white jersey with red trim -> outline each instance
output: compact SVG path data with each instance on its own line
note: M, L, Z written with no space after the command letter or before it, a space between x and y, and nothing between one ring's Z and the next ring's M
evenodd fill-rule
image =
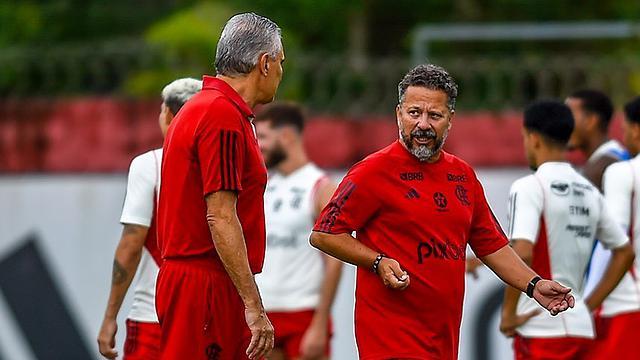
M137 273L137 281L135 287L132 307L127 319L142 322L158 322L155 306L155 288L160 260L160 255L157 244L155 221L155 213L157 194L160 184L160 173L162 154L162 149L157 149L145 153L134 158L129 169L127 189L120 222L124 224L131 224L149 227L148 233Z
M567 163L548 162L541 165L534 174L517 180L512 186L510 196L510 209L508 235L511 240L523 240L532 242L534 246L532 268L544 278L550 278L570 288L577 301L575 307L554 317L544 310L516 330L523 337L545 338L558 337L594 337L592 318L583 300L584 274L588 264L595 239L599 239L607 249L621 247L629 241L607 210L604 199L598 190ZM541 308L536 301L521 295L518 303L517 314L524 314Z
M603 177L603 186L606 202L612 216L624 231L628 233L634 246L636 253L640 253L640 246L637 240L640 233L638 229L638 210L640 205L637 194L640 189L638 182L640 175L640 156L631 160L612 164L606 170ZM640 311L640 283L638 276L640 269L640 261L636 258L633 266L610 295L605 299L600 310L600 316L609 317L628 312ZM598 258L603 261L602 253Z
M317 215L314 198L317 187L327 178L325 173L310 163L286 176L279 173L273 173L269 177L265 194L265 211L267 242L263 272L256 275L256 281L260 290L265 309L269 311L292 311L312 309L318 306L321 284L324 277L324 263L323 254L309 244L309 238Z

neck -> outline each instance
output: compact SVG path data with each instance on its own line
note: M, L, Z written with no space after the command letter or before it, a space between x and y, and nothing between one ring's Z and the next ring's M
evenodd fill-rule
M246 75L235 77L231 77L223 75L217 75L216 77L224 81L232 87L242 98L247 104L251 108L255 107L257 103L257 88L255 85L256 81L253 81L254 71Z
M596 135L588 138L581 148L584 154L589 157L597 150L597 148L609 140L606 134L599 133Z
M550 162L566 162L566 153L564 149L558 149L555 148L551 149L546 149L542 150L536 155L536 159L539 166L545 163Z
M300 143L295 151L290 151L286 159L276 166L276 170L285 176L289 175L299 169L306 165L309 161L307 156L303 149Z

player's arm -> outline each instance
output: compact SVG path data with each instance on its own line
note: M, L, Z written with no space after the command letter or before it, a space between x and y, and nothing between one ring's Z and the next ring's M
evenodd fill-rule
M98 337L99 352L110 360L118 356L115 350L115 337L117 330L116 318L138 267L149 227L153 213L155 190L155 177L156 171L155 167L150 167L150 162L145 161L143 157L137 157L132 161L129 171L126 195L120 220L124 225L123 231L114 256L111 287L109 298L102 325Z
M335 192L334 196L322 212L310 237L311 245L335 258L368 270L372 270L375 261L380 254L362 243L351 235L355 231L361 229L377 212L381 206L376 196L366 188L367 178L364 174L362 163L350 171ZM409 276L395 259L383 257L378 264L377 273L386 286L393 289L402 290L409 286Z
M502 311L501 315L500 330L505 336L510 337L515 336L515 329L528 321L532 317L537 315L540 311L536 310L526 314L521 315L517 315L517 304L522 292L519 290L511 286L507 286L505 289ZM530 267L533 251L533 245L530 241L520 239L512 241L512 250Z
M605 173L603 185L605 190L606 197L601 204L601 215L598 225L597 237L603 246L611 250L611 256L601 278L587 297L585 303L590 310L596 309L615 288L624 275L632 265L635 255L633 248L621 229L627 227L631 214L632 175L627 164L621 164L609 168Z
M252 332L252 340L247 352L250 358L260 358L273 348L274 336L273 329L266 315L259 292L249 265L247 251L241 225L236 212L237 194L232 191L217 191L206 196L207 212L206 216L216 250L225 268L244 304L248 324Z
M103 323L98 337L99 351L106 358L115 359L118 355L115 349L115 335L117 328L116 320L126 294L137 270L141 257L148 230L146 226L125 223L120 240L116 250L113 263L111 287L109 298L104 316Z
M319 302L314 314L311 324L303 336L301 343L301 354L303 359L312 359L321 358L324 354L328 337L328 324L333 304L342 272L342 262L328 255L324 254L325 271L323 280L321 284ZM314 202L315 214L319 215L322 210L329 202L336 188L335 184L326 177L318 187L314 196Z
M481 260L499 277L506 283L521 292L526 292L530 281L538 275L529 267L522 260L510 246L504 246L503 248L489 255L481 257ZM573 307L576 301L570 293L571 289L565 287L554 281L543 279L536 283L533 289L532 297L544 308L554 315Z

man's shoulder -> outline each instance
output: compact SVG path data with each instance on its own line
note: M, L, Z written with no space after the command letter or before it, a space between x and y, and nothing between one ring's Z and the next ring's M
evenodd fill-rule
M158 149L153 149L138 155L133 158L131 162L130 168L150 167L155 166L156 160L158 156L162 156L162 148Z
M475 173L475 172L472 166L464 160L457 156L447 152L443 151L442 152L443 160L447 163L448 163L450 167L455 168L456 168L470 172Z
M519 178L512 183L511 188L511 192L525 191L526 192L535 192L541 190L541 185L539 181L534 174L530 174Z
M632 176L632 171L635 169L640 169L640 164L633 165L633 160L625 160L627 161L622 161L614 163L608 166L605 171L605 176L608 178L626 178Z

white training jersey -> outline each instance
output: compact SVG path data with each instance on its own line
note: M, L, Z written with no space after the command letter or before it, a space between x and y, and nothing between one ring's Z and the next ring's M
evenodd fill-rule
M277 173L270 174L265 193L265 213L267 240L265 259L262 273L256 275L256 281L260 290L265 309L269 311L296 311L316 308L319 301L321 284L324 277L324 261L322 253L309 244L309 238L317 215L314 203L315 192L319 184L328 177L313 164L309 163L287 176Z
M553 337L582 337L593 338L594 334L591 316L583 300L583 289L584 275L596 237L609 249L622 246L629 241L608 211L604 199L598 190L567 163L548 162L541 165L536 173L517 180L512 186L510 196L510 207L508 235L511 240L525 240L534 243L532 267L542 278L550 278L572 289L572 293L576 299L575 307L554 317L545 310L517 329L518 333L524 337L548 338ZM517 314L524 314L540 308L536 301L521 295L517 308Z
M625 232L629 234L636 253L640 253L640 248L637 239L640 234L638 227L638 210L640 205L637 194L640 189L638 181L640 177L640 156L631 160L612 164L606 170L603 177L603 185L606 202L612 216ZM611 294L605 299L600 310L600 316L609 317L628 312L640 311L640 281L637 276L640 269L640 261L637 257L634 264ZM606 254L607 261L611 256ZM605 258L600 255L601 260Z
M618 314L636 310L636 305L626 296L635 292L635 285L630 273L628 273L623 278L618 286L617 291L612 292L599 310L599 315L609 317ZM591 293L602 277L611 257L611 252L605 248L598 242L593 252L590 266L586 275L587 279L585 287L585 296ZM603 157L608 157L616 159L620 161L629 159L629 155L625 148L616 140L609 140L598 147L588 159L588 163L595 163ZM604 191L604 183L602 180L603 188Z
M155 288L160 260L160 254L157 245L155 218L156 199L160 184L160 173L162 154L162 149L157 149L145 153L134 158L129 169L127 189L120 222L124 224L134 224L149 227L148 233L137 273L137 282L135 287L132 307L127 319L142 322L158 322L155 306Z

